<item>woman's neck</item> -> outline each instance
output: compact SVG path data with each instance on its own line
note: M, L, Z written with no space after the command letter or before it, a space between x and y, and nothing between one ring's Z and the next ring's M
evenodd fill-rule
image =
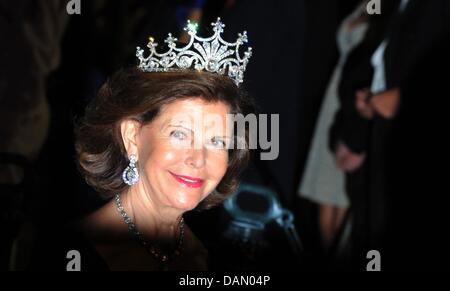
M149 242L155 241L164 245L167 244L171 245L175 242L175 238L178 234L180 222L183 212L167 207L163 207L160 205L141 189L135 187L126 192L121 195L122 204L125 210L135 225L137 229Z

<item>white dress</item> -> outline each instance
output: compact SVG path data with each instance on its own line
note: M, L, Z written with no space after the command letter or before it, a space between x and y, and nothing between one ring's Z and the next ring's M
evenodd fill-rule
M353 13L343 20L339 28L337 35L337 42L340 53L340 58L338 63L335 68L329 83L321 106L306 165L303 177L298 189L299 195L316 203L333 205L339 207L348 207L349 202L346 193L344 183L344 173L336 167L334 157L328 147L328 132L333 120L335 114L338 109L338 86L340 79L342 68L349 52L361 42L367 29L368 24L365 21L354 25L350 30L349 23L360 16L366 7L364 3L358 7Z

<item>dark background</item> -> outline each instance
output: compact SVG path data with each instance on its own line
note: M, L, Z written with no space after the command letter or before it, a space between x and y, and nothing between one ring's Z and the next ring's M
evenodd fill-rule
M280 114L280 156L274 161L254 160L243 176L243 181L258 183L276 192L283 206L294 213L296 226L305 250L300 262L291 263L296 269L330 269L319 249L316 206L298 197L297 188L301 179L318 112L327 83L338 58L335 38L338 25L359 1L351 0L325 0L271 1L237 0L233 1L205 1L200 33L204 32L208 24L220 15L227 26L225 30L226 37L232 37L242 30L247 30L254 53L245 76L244 88L256 99L260 113ZM107 77L119 68L135 64L135 49L137 45L144 46L149 34L161 42L169 31L175 35L181 32L182 20L189 1L118 1L82 1L82 14L69 16L60 45L60 63L45 78L46 96L50 106L51 116L48 136L37 159L23 162L30 171L19 191L25 193L25 218L21 216L20 222L30 219L38 228L51 226L56 229L71 220L96 209L104 203L90 187L86 185L76 168L73 131L76 120L82 116L84 108ZM39 13L29 1L17 1L16 8L11 8L12 1L1 1L0 10L3 20L10 23L21 22L20 17L28 18ZM223 208L191 214L190 219L193 228L204 241L210 242L214 240L208 237L215 217L219 222ZM31 68L12 65L2 69L2 80L12 73L20 75L20 71ZM419 214L410 210L397 215L428 215L431 209ZM270 268L278 268L283 263L268 256L266 268L273 262L280 263ZM32 5L22 14L14 14L20 5ZM278 246L271 255L276 257L283 247ZM16 224L8 226L14 236ZM28 49L17 44L17 51ZM0 42L15 42L10 38L6 38ZM4 193L17 189L3 188ZM365 270L365 266L357 266L356 270ZM354 266L343 266L344 271ZM442 193L448 194L448 190L442 188ZM431 235L423 240L434 239ZM289 269L292 265L286 264L285 269ZM408 187L409 191L414 191L414 187ZM438 87L437 92L445 92Z

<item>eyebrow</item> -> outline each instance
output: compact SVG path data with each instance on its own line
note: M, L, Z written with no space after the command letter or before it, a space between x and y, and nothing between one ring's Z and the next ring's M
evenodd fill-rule
M193 132L193 130L189 128L182 125L167 124L167 125L162 128L164 129L168 127L174 127L183 128L192 132Z
M192 132L192 133L195 132L191 129L181 125L168 124L163 128L170 127L177 127L186 129ZM226 135L223 136L217 135L212 137L217 138L231 139L231 137Z
M231 137L227 136L214 136L214 138L218 138L231 139Z

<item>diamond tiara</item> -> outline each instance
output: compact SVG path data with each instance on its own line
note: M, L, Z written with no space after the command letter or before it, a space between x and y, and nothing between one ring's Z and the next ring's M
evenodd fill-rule
M170 32L164 42L168 44L169 50L161 54L156 52L157 43L155 43L153 38L149 36L149 42L147 46L150 50L150 55L144 58L144 50L137 46L136 56L139 60L139 67L142 71L149 72L167 72L171 71L184 70L192 68L199 71L206 71L227 75L238 85L243 82L244 73L249 59L252 54L252 48L249 46L242 59L239 53L239 47L248 41L247 32L239 33L236 42L230 43L223 40L221 35L225 26L218 17L216 22L210 23L213 28L214 34L208 38L204 38L197 36L197 24L192 23L188 20L187 25L184 29L189 34L190 38L188 44L180 48L176 48L176 39Z

